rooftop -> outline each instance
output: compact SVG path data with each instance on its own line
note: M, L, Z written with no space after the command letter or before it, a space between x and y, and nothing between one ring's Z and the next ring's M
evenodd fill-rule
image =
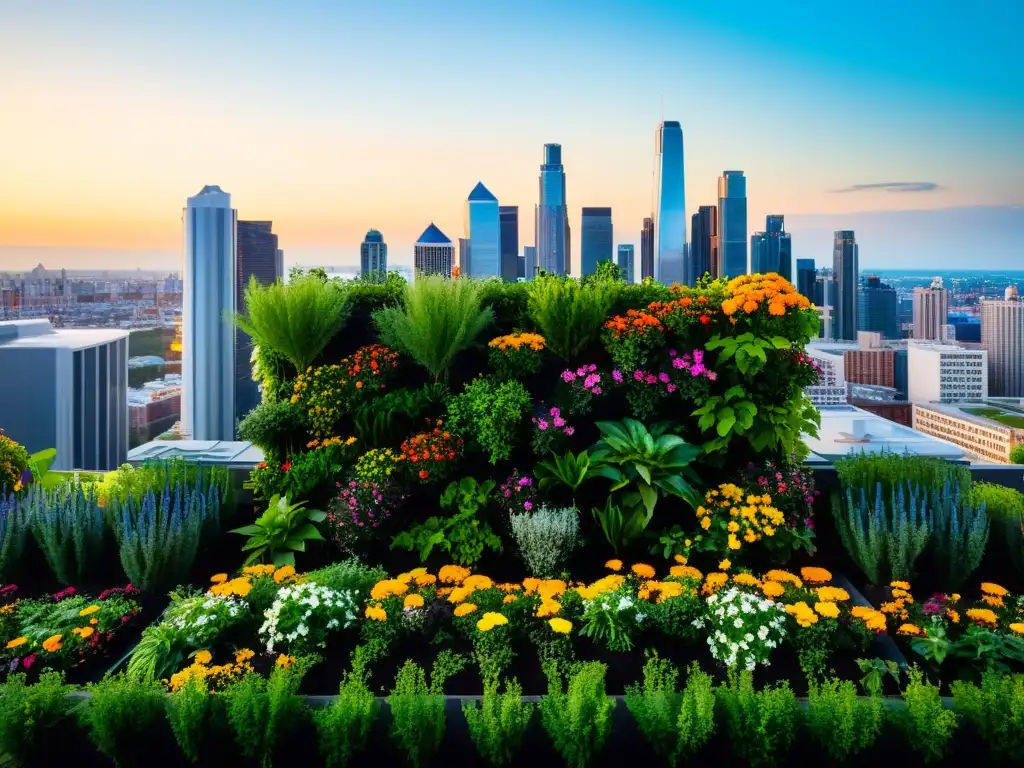
M432 222L417 240L417 244L449 245L453 242Z
M69 349L74 350L91 348L129 337L128 331L104 328L88 329L56 329L47 319L0 321L0 350L18 348Z
M818 437L803 436L812 455L808 463L830 462L845 455L860 453L910 453L916 455L937 457L954 461L966 459L964 450L949 442L927 435L851 405L817 406L821 414L821 424Z
M992 399L973 403L947 404L935 402L915 403L916 407L944 414L993 429L1024 434L1024 409L1004 407Z
M191 440L163 441L158 440L136 447L128 452L128 463L139 464L149 461L182 458L202 464L218 465L233 468L253 468L264 460L262 451L248 442L218 441L195 441Z
M383 237L381 232L375 229L370 229L367 233L364 239L364 242L371 243L383 243Z
M497 202L497 198L491 193L481 181L473 188L468 197L468 201L473 202Z

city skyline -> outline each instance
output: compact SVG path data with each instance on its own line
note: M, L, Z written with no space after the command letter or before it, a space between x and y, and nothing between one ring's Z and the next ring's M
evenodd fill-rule
M1024 101L1019 94L1022 66L1008 41L1021 8L1009 3L966 21L947 3L908 2L895 9L871 1L841 21L858 46L830 46L831 16L810 16L784 4L772 13L787 35L759 28L753 4L742 2L727 15L709 8L678 9L666 2L559 4L538 34L534 3L487 9L456 2L428 11L403 2L342 9L315 3L285 12L257 4L203 4L204 29L194 28L191 0L171 9L107 1L87 9L68 2L41 2L5 9L0 36L0 107L17 118L0 124L5 173L0 182L0 264L3 268L156 266L182 256L180 201L207 183L231 190L241 218L273 221L289 264L358 264L360 241L371 226L384 234L394 264L411 264L415 238L431 220L444 232L459 232L466 191L482 178L500 202L528 211L537 204L537 162L544 143L562 144L570 226L586 206L609 205L615 213L614 242L638 242L642 219L651 214L652 134L661 120L679 120L686 138L686 215L717 202L716 178L726 169L742 169L748 181L748 236L767 213L784 213L795 257L826 261L834 230L856 230L863 266L957 266L966 246L984 252L992 269L1010 267L1019 257L1024 228L1024 191L1016 181L1024 171ZM632 50L612 43L639 14L659 19L650 40ZM572 61L573 88L555 87L546 75L554 40ZM880 9L908 32L898 51L874 22ZM984 50L935 46L934 41L973 33L991 41ZM469 29L458 49L437 52L434 39ZM534 216L519 219L521 246L533 244ZM460 104L452 82L482 94L480 103ZM441 100L451 119L436 123L422 119ZM361 35L367 27L383 28L389 56L379 57L380 37ZM247 34L227 37L210 32L222 24L243 27ZM572 272L580 272L579 236L570 239ZM352 67L364 53L376 68ZM785 88L785 109L770 108Z

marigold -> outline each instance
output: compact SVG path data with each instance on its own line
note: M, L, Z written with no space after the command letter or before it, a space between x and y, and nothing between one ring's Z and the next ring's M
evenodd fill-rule
M834 603L826 601L818 601L814 607L815 611L825 618L837 618L839 615L839 607Z
M681 565L686 565L688 561L686 557L680 554L674 554L673 560L677 563Z
M462 587L470 590L487 589L493 586L493 582L489 577L482 575L472 575L463 580Z
M948 617L952 623L957 624L960 622L960 614L956 610L950 609L946 612L947 619Z
M889 586L892 588L907 590L911 590L911 585L905 581L892 581Z
M296 658L282 653L278 657L275 663L277 667L284 669L291 667L296 662Z
M83 639L90 637L95 631L92 626L86 626L84 627L77 627L72 629L72 633L78 636Z
M986 594L982 596L982 601L988 605L995 607L1005 607L1005 604L1002 598L995 596Z
M1024 635L1024 623L1017 622L1009 624L1009 628L1013 633Z
M247 661L255 656L255 652L253 650L246 648L236 650L235 659L236 663L240 664Z
M228 578L228 574L224 573L218 573L211 577L210 581L215 584L224 583Z
M424 587L433 585L437 580L436 576L428 573L423 573L414 575L414 580L417 586Z
M986 608L975 608L967 610L968 618L980 624L984 624L994 627L997 625L998 619L997 615L991 610Z
M897 634L908 636L920 636L925 634L921 628L913 624L907 623L902 623L897 630Z
M243 574L257 578L271 575L276 570L275 566L268 564L258 564L256 565L248 566L243 569Z
M542 581L538 586L536 591L543 601L551 600L563 594L566 590L567 586L563 580L551 579Z
M364 615L366 619L383 622L387 622L387 614L385 610L377 606L371 606L366 607Z
M623 566L622 560L617 559L608 560L605 564L605 567L613 571L617 572L621 570Z
M6 644L6 649L12 649L20 646L28 642L28 638L25 636L20 636L20 637L13 639Z
M844 602L850 600L850 595L845 589L829 586L823 586L816 589L816 593L819 600L829 602Z
M518 599L518 595L514 594L515 593L511 593L505 595L503 599L503 604L508 604L514 602Z
M523 580L522 585L527 594L530 594L536 591L541 583L540 579L533 577L528 577Z
M1007 589L997 584L989 582L983 582L980 586L981 591L986 594L998 597L1006 596L1009 593Z
M802 567L800 573L802 579L806 582L814 584L826 583L832 581L832 574L826 569L818 567Z
M212 586L208 591L209 594L219 596L231 596L246 597L252 589L252 585L248 579L244 577L237 577L226 582Z
M558 618L553 618L548 621L550 628L557 633L564 634L568 634L572 629L572 623L566 619Z
M54 653L63 647L61 643L62 635L60 634L55 634L45 640L42 644L43 649L50 653Z
M817 622L818 618L815 612L804 602L802 601L785 607L785 611L795 619L799 626L806 627L811 626Z
M207 650L201 650L196 652L193 658L196 664L205 666L211 662L212 658L211 652Z
M448 596L448 602L455 604L459 604L468 598L472 594L474 590L472 589L460 586L453 589Z
M865 606L856 606L851 609L851 615L863 621L868 629L877 632L883 632L886 628L886 616L880 612L872 608Z
M438 576L438 580L443 583L450 584L459 584L470 576L470 571L466 568L456 565L445 565L439 571Z
M554 615L560 612L562 607L559 602L552 600L545 600L537 607L536 616L542 618Z
M731 561L728 559L724 559L719 562L718 567L720 571L727 571L731 566Z
M767 581L762 584L761 589L762 592L766 597L771 598L781 597L785 592L785 587L780 583L776 581Z
M382 600L393 595L401 595L407 593L409 588L407 584L398 579L387 579L376 583L371 590L370 595L371 599L378 600Z
M79 616L82 617L88 616L99 611L101 606L95 604L87 607L83 609L79 612Z
M455 609L453 614L457 617L463 617L474 613L478 608L474 603L460 603Z
M677 578L681 578L701 580L703 579L703 573L699 570L691 566L685 565L678 565L670 568L670 576Z
M507 625L508 620L503 614L494 612L486 612L483 616L477 623L477 627L479 631L489 631L496 626Z
M760 586L760 582L756 577L749 573L738 573L733 576L733 582L740 585L754 587Z
M280 584L286 579L295 576L296 571L293 565L286 565L279 568L274 572L273 577L274 582Z
M403 603L403 607L410 609L423 607L424 603L424 598L418 594L414 593L406 596Z
M793 574L787 571L776 569L769 570L765 577L768 580L779 582L786 582L790 583L797 588L802 588L803 584L800 578Z
M716 592L724 586L728 580L728 575L720 572L716 572L706 575L705 582L702 591L706 594L711 594Z
M642 578L649 579L655 578L656 571L652 566L642 563L637 563L632 566L631 569L634 574Z

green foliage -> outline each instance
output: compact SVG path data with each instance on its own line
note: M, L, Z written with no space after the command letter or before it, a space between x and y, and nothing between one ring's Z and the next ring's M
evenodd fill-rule
M626 705L636 722L638 728L657 756L672 766L691 757L708 741L715 729L715 696L711 677L700 670L697 664L691 665L685 689L681 694L677 690L678 672L671 662L659 658L655 652L649 652L643 671L644 677L643 685L628 686L626 690Z
M554 746L570 768L586 768L601 751L611 728L611 714L616 702L605 694L606 665L598 662L589 662L576 665L570 674L566 690L560 674L551 664L546 667L548 678L548 695L543 698L540 705L542 723Z
M321 754L328 768L346 768L355 755L366 748L371 728L378 715L379 704L367 686L368 674L357 654L351 671L346 674L340 686L338 697L329 706L316 711L314 717L318 734Z
M573 550L577 546L579 533L579 516L575 508L551 508L543 506L534 512L510 513L509 524L517 546L530 574L542 578L554 578Z
M492 500L495 484L489 480L480 484L470 476L448 486L441 497L440 504L442 508L452 510L455 514L448 516L433 516L394 537L391 547L417 551L421 562L426 562L435 548L449 553L455 563L465 566L475 565L483 556L485 548L497 552L503 551L501 540L490 525L483 517L483 511Z
M449 280L441 276L421 276L411 285L405 286L402 306L384 308L373 313L373 320L378 330L382 343L402 351L426 369L435 381L445 378L457 354L472 345L483 330L493 321L493 309L481 305L482 291L480 283L469 279Z
M753 768L768 768L779 764L792 745L800 715L796 698L787 683L754 690L752 673L744 670L738 677L732 676L728 685L717 688L717 697L723 715L726 735L734 753Z
M483 698L479 705L471 701L463 702L462 709L472 738L480 755L489 765L496 766L512 765L520 750L534 712L534 705L523 701L521 687L515 678L506 682L504 692L500 692L497 679L485 680Z
M571 491L574 509L577 490L589 479L598 475L597 466L592 463L590 455L585 451L577 455L569 451L564 456L554 455L552 459L539 462L535 470L541 490L545 490L554 485L563 485Z
M303 406L297 403L293 404L290 399L272 400L265 399L241 420L238 427L239 439L251 442L262 450L269 463L277 463L295 452L297 446L302 445L309 427L306 411Z
M897 662L878 658L872 659L857 659L856 662L862 675L860 682L861 689L870 697L882 697L884 679L887 674L898 686L900 682L900 669Z
M573 278L556 276L542 276L531 282L528 310L530 319L544 337L548 348L557 356L570 363L575 362L583 352L598 342L603 324L608 318L621 289L621 283L605 280L595 280L583 286Z
M921 672L915 669L908 670L909 682L903 693L906 707L897 720L898 724L911 748L920 755L926 763L939 762L944 756L949 742L957 726L957 717L956 713L943 707L938 688L928 683Z
M355 558L351 558L305 574L307 580L320 586L327 587L337 592L350 592L356 600L363 600L367 598L374 584L389 577L384 569L365 565Z
M282 473L274 491L295 500L309 500L314 497L316 501L322 502L324 492L328 490L333 494L336 490L335 484L348 467L352 465L357 448L355 439L349 438L349 440L332 442L328 441L311 449L292 456L288 470Z
M986 672L982 678L980 687L972 683L961 681L953 681L951 689L958 713L974 727L994 757L1011 765L1024 765L1024 741L1019 737L1024 730L1024 675L1008 675Z
M88 727L91 739L102 754L113 760L116 766L142 765L150 753L153 733L165 723L165 698L162 683L133 683L121 674L107 677L88 688L91 695L80 711L84 725Z
M211 695L204 680L194 677L183 686L167 697L167 718L178 745L185 757L193 763L198 762L205 749L218 736L225 723L222 697Z
M1009 457L1009 463L1016 465L1020 465L1024 464L1024 443L1020 443L1012 447Z
M492 465L509 458L520 426L530 405L530 394L519 381L511 380L498 383L490 379L479 377L466 385L464 392L451 400L448 405L448 425L451 431L477 444L486 452Z
M29 466L29 454L23 446L3 433L0 428L0 493L14 491L16 486L20 484L21 476Z
M102 558L107 536L106 521L93 487L71 484L48 491L39 487L30 488L26 500L28 515L36 541L55 577L61 584L70 585L81 583L87 574L94 573Z
M268 560L276 566L295 564L295 552L305 552L307 541L322 541L323 537L313 523L323 521L327 516L323 511L306 509L304 503L289 504L288 498L275 495L269 501L267 510L252 524L235 529L230 532L250 537L242 549L251 552L245 561L245 565Z
M1015 489L991 483L973 483L969 498L971 506L985 505L996 539L1004 542L1010 558L1018 573L1024 577L1024 494ZM1020 459L1024 463L1024 455ZM1024 449L1024 443L1019 447Z
M863 452L838 459L834 463L838 478L842 486L874 492L878 483L882 484L883 493L887 498L897 486L909 484L926 488L941 488L948 482L963 488L971 488L971 476L969 467L938 458L888 452L874 453Z
M358 439L363 450L372 449L381 449L400 444L405 436L415 431L413 424L420 424L430 408L430 403L424 390L396 389L375 398L357 409L353 415L354 433Z
M586 286L596 282L607 281L615 283L624 283L624 278L618 265L611 260L602 260L596 265L595 272L582 278L581 283Z
M12 492L5 492L0 488L0 575L6 580L14 578L24 559L25 548L31 528L31 520L28 515L28 510Z
M704 433L714 428L716 435L704 445L704 451L710 453L725 449L735 436L743 436L756 453L770 452L784 456L794 455L802 448L802 435L817 435L821 415L807 397L799 389L781 404L773 404L760 394L737 384L731 387L721 395L714 395L706 399L703 406L694 411L692 415L699 418L699 427Z
M252 672L228 686L223 693L228 721L240 751L245 757L258 762L261 768L270 768L274 751L281 741L298 727L308 715L303 699L297 693L303 677L311 666L319 660L314 657L299 658L287 666L277 664L268 678Z
M446 680L461 669L465 659L444 650L437 658L432 669L429 687L423 669L410 660L406 662L397 674L394 686L387 700L392 716L391 736L414 768L419 768L430 761L440 746L444 733L446 720L443 687Z
M117 500L123 503L131 498L141 499L149 490L160 495L165 488L187 483L201 487L204 493L209 486L216 486L223 510L230 506L232 489L230 472L226 467L201 465L181 458L165 461L148 462L141 466L125 464L116 470L105 474L96 489L100 507L108 508Z
M947 480L942 486L932 488L929 497L930 511L934 520L930 546L935 571L944 575L940 586L951 592L962 587L970 575L980 566L989 537L989 520L984 503L975 504L970 501L969 486L962 487Z
M880 733L884 722L883 703L879 697L860 698L854 683L832 678L819 685L811 683L808 695L807 728L814 738L834 762L846 763L874 744Z
M774 350L787 350L792 348L792 343L784 337L778 336L767 338L756 337L753 333L748 332L734 336L723 337L716 334L706 343L705 348L710 351L720 350L716 363L720 365L734 358L737 369L746 376L752 376L758 373L768 362L767 352Z
M24 673L12 674L0 687L0 753L8 756L19 766L44 765L43 758L51 741L60 739L71 718L72 700L69 695L73 687L64 683L63 674L45 671L34 685L27 686Z
M239 328L250 336L258 346L271 348L289 361L297 373L305 372L332 338L343 329L349 314L348 298L340 283L321 281L318 276L309 275L300 277L286 284L279 282L265 286L260 285L253 276L245 292L246 314L236 314L235 321Z

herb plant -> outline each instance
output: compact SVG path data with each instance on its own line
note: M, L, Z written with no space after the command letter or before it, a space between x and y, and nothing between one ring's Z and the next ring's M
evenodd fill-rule
M470 701L463 702L462 709L472 738L479 754L491 766L512 765L521 748L534 711L534 705L523 701L521 686L514 678L506 682L504 692L500 692L497 678L485 681L482 701L478 704Z
M487 454L492 464L508 459L515 444L519 427L525 416L530 404L530 394L517 379L500 382L479 376L467 385L464 392L450 400L448 406L448 426L451 431L476 444Z
M203 678L193 677L167 697L167 717L179 748L189 761L195 763L199 761L208 745L217 737L225 724L224 720L223 697L212 695Z
M927 763L937 762L944 757L950 740L957 726L957 717L956 713L943 707L938 688L927 682L920 670L908 669L909 681L903 693L906 707L897 721L909 745Z
M367 686L368 674L357 654L352 668L345 676L341 684L337 698L327 707L321 708L314 713L321 753L328 768L347 768L354 756L366 748L372 726L377 717L380 706Z
M19 502L14 493L0 488L0 575L6 578L14 577L20 567L24 557L25 547L31 527L25 508Z
M1019 735L1024 729L1024 676L986 672L982 677L980 686L966 681L953 681L951 688L958 713L971 724L981 737L994 758L1003 761L1008 765L1024 765L1024 746Z
M69 484L48 491L36 486L30 488L25 501L34 536L54 576L63 586L79 583L89 574L94 572L101 560L106 540L107 529L103 511L98 505L95 490L89 486Z
M972 484L969 497L971 505L978 506L983 503L991 521L993 536L1006 551L1018 574L1024 576L1024 494L1015 489L992 483L982 482Z
M105 678L89 688L91 695L81 710L83 720L97 749L119 766L142 765L151 753L153 737L158 728L165 726L165 698L163 686L159 683L133 683L121 674Z
M621 289L620 284L610 281L594 281L585 285L570 277L544 275L534 280L530 287L528 310L530 318L543 336L550 351L567 362L574 363L581 354L598 343L602 327L615 303Z
M616 702L605 694L606 665L596 661L577 664L569 674L568 687L565 688L560 673L550 665L545 669L548 676L548 695L541 700L540 708L542 723L554 746L570 768L586 768L601 751L611 729L611 714Z
M755 768L771 768L784 759L794 740L800 715L796 698L787 683L754 690L752 673L745 670L738 675L732 675L729 684L717 688L717 697L724 719L725 732L734 753L746 763Z
M510 526L519 551L531 574L540 577L553 578L576 546L579 533L579 516L574 508L551 509L545 505L535 511L510 514Z
M832 678L819 685L811 681L808 696L807 724L809 732L835 763L846 763L855 759L865 750L871 747L880 735L884 719L882 700L877 695L866 698L858 697L855 683Z
M391 735L412 766L418 768L428 762L437 753L443 737L446 724L443 688L446 679L460 670L464 659L444 650L435 660L429 686L422 668L408 660L398 672L388 703L392 717Z
M0 687L0 752L12 758L16 764L26 766L46 764L48 747L61 738L63 729L70 723L73 701L69 695L73 687L64 683L63 675L55 672L42 673L37 683L27 686L25 675L21 673L11 675Z

